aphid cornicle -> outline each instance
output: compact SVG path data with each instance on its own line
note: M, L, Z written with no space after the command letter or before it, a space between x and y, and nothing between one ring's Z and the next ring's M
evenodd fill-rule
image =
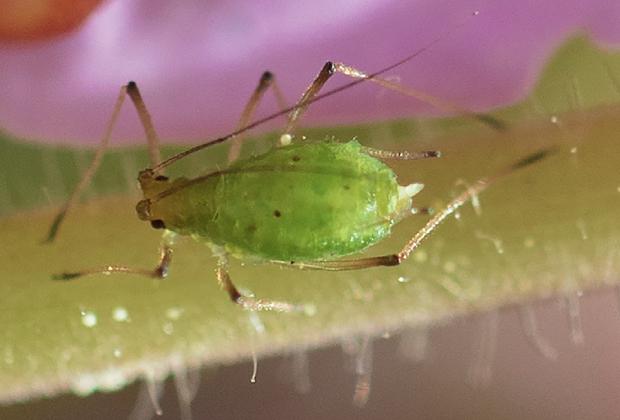
M439 151L397 152L378 150L363 146L355 140L291 142L296 124L308 105L323 97L367 80L446 110L455 111L479 120L494 129L502 129L501 123L491 117L471 113L439 99L380 77L384 73L412 59L427 47L398 62L370 75L340 63L327 62L295 106L287 108L271 73L265 72L242 114L239 129L231 134L192 148L161 162L156 132L136 84L132 82L122 88L107 129L93 162L49 229L48 241L53 240L63 219L98 167L125 97L132 99L146 133L152 166L140 172L138 179L144 196L136 207L139 218L164 231L159 264L152 270L110 265L101 268L62 273L54 277L63 281L90 274L124 272L162 278L166 276L172 256L173 239L176 234L187 235L208 243L219 258L217 278L231 299L246 309L288 311L308 309L301 305L243 296L234 285L227 271L228 255L281 264L303 269L351 270L400 264L451 214L499 178L539 160L548 154L549 150L536 151L490 177L479 180L433 215L398 253L381 256L341 259L361 251L389 236L394 224L415 212L411 198L422 189L423 184L399 185L394 172L383 162L390 159L411 160L440 157ZM164 168L189 154L228 140L233 140L227 167L195 178L168 179L163 173ZM261 155L238 159L240 134L265 121L288 113L288 123L277 147ZM253 112L265 91L271 88L275 91L283 111L248 125ZM349 84L321 95L317 93L335 72L356 79Z

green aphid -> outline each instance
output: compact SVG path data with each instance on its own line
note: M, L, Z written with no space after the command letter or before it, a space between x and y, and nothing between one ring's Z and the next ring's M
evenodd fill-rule
M366 153L357 140L344 143L327 142L308 144L302 143L274 149L262 155L237 161L224 170L212 173L197 183L184 179L172 182L165 180L143 185L144 194L149 203L143 202L139 216L143 219L154 221L179 234L190 235L218 246L235 257L252 257L264 260L313 261L337 258L361 251L389 235L392 226L411 209L411 195L421 189L415 186L407 188L399 187L394 172L382 162ZM179 188L175 193L157 199L158 192Z
M122 88L99 150L79 185L52 224L47 241L53 241L65 216L98 167L126 95L132 99L147 135L152 167L142 171L138 177L144 197L136 206L139 218L164 231L159 264L152 270L112 265L56 275L57 279L68 280L96 273L135 273L158 278L166 277L171 260L173 240L176 235L186 235L209 244L219 259L217 275L219 282L233 301L247 309L284 311L307 310L308 306L244 296L234 286L227 270L228 256L281 264L302 269L335 270L351 270L400 264L434 231L439 224L466 202L474 198L498 178L540 160L549 150L533 153L494 175L478 181L433 215L398 253L380 256L342 259L360 252L389 236L394 225L411 214L423 212L413 206L412 197L422 189L422 183L399 186L395 172L382 161L391 159L410 160L440 157L439 151L411 152L391 152L364 147L356 141L291 142L298 119L309 104L342 88L318 96L318 91L336 71L356 79L349 87L366 79L385 87L430 103L439 108L464 113L498 130L503 128L499 121L462 110L446 102L379 77L396 65L370 75L342 64L328 62L294 107L286 108L271 73L263 74L241 117L240 128L232 134L195 147L160 162L157 135L136 84L132 82ZM194 178L170 179L163 174L164 168L192 153L232 139L228 167ZM261 155L238 160L241 134L260 123L288 112L288 124L276 147ZM247 124L264 92L271 86L278 97L283 111L251 124ZM401 64L418 53L396 64Z

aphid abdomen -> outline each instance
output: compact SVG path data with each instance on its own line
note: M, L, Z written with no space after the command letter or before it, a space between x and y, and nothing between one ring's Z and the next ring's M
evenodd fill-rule
M293 145L275 149L263 155L237 162L220 175L215 192L216 217L202 234L214 243L222 245L231 253L242 256L252 256L272 260L314 260L335 258L362 250L387 236L394 221L398 197L398 187L395 175L390 168L378 160L365 154L356 141L345 143L329 142Z

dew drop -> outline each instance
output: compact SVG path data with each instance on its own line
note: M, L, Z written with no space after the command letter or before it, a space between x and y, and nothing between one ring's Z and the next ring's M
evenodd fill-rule
M92 328L96 326L98 321L97 316L94 312L90 311L81 311L81 321L84 326L88 328Z
M256 381L257 376L258 362L256 353L253 348L252 351L252 373L250 379L250 383L254 384Z
M179 307L171 307L166 310L165 314L168 319L173 320L178 320L183 314L184 313L184 309Z
M124 307L118 307L114 308L112 316L115 321L120 322L127 322L129 321L129 317L128 312Z

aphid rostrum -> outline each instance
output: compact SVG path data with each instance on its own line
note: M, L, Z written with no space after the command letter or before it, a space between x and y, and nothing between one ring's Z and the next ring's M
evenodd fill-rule
M469 112L442 100L380 77L385 73L417 56L431 45L375 73L368 74L340 63L327 62L295 106L287 108L280 99L282 111L250 124L252 113L269 87L282 98L272 73L264 73L242 114L238 131L194 147L161 162L159 154L159 141L149 114L136 84L132 81L122 87L102 141L93 161L68 201L53 221L47 239L53 241L64 218L94 174L108 144L111 132L126 96L132 100L145 131L149 147L151 167L140 172L138 179L144 198L135 206L139 218L164 231L158 264L155 269L138 269L115 265L58 274L55 279L66 280L97 273L134 273L156 278L165 278L172 258L173 239L177 235L186 235L207 243L219 259L217 277L220 284L234 302L249 310L269 310L284 311L303 310L305 306L242 295L233 283L227 269L229 256L265 261L301 269L332 270L352 270L399 265L451 214L500 178L548 156L550 149L536 151L491 176L479 180L431 216L427 223L395 254L355 258L349 257L388 237L394 225L417 211L411 200L424 186L419 183L404 186L398 185L396 174L384 161L392 159L411 160L440 157L439 151L408 152L379 150L363 146L356 141L310 141L292 142L296 125L307 106L320 99L367 80L438 107L470 116L498 130L504 129L501 122L491 117ZM193 178L170 179L163 174L163 169L190 154L224 141L232 141L228 167ZM277 146L261 155L237 159L242 133L266 121L288 113L288 124ZM354 81L319 96L320 89L336 72L352 77Z

